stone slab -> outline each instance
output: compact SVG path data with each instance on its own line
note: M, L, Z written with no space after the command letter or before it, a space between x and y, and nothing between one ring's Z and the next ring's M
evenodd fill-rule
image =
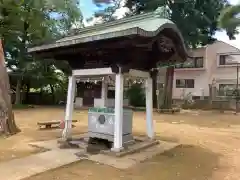
M161 142L157 145L150 147L146 149L141 150L141 152L130 154L123 157L117 157L101 154L93 155L89 155L88 158L89 160L114 167L120 169L127 169L131 167L132 167L138 163L145 161L152 158L157 155L161 154L178 146L179 144L177 143L167 142L159 141Z
M101 151L101 153L108 155L119 157L122 157L130 154L137 153L145 149L147 149L152 146L156 146L155 145L159 144L159 141L155 140L151 140L147 139L142 141L136 139L135 137L135 140L137 140L136 143L131 143L125 147L122 151L118 152L114 152L110 150Z
M145 161L154 157L155 156L172 149L176 147L181 144L176 143L163 141L159 141L159 143L155 145L141 150L134 153L128 154L122 157L118 157L106 154L90 154L86 153L85 148L81 149L74 149L75 153L73 154L80 159L86 159L102 164L111 166L120 169L127 169L137 164L138 163ZM58 146L57 140L49 140L51 141L46 141L31 143L39 147L56 150L59 149L59 144ZM67 151L70 149L63 149L60 151Z
M71 163L79 161L80 159L75 156L74 153L79 152L79 148L76 152L76 150L53 150L29 156L24 158L11 160L12 161L4 162L0 163L0 179L3 180L19 180L44 172L48 170L54 169Z
M50 150L59 150L59 147L58 140L54 139L55 140L41 141L33 142L29 143L29 145L34 147L38 147Z

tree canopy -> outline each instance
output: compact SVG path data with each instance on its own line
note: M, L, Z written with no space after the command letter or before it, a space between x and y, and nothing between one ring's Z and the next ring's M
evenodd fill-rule
M240 21L239 17L240 9L240 4L235 5L229 6L222 10L222 11L219 17L219 26L227 31L227 33L230 39L234 39L234 35L235 35L237 31L236 29L239 25L240 27Z
M47 76L49 77L53 75L58 66L66 70L66 66L63 65L52 60L51 63L44 61L39 62L27 53L27 49L31 46L45 42L51 41L67 34L74 24L81 24L82 20L82 15L78 5L79 5L79 0L54 0L50 1L42 0L34 1L36 0L24 0L20 1L6 0L0 0L0 38L3 39L7 67L10 69L17 80L16 93L17 91L16 104L20 102L20 92L21 82L24 78L33 79L39 79L43 76ZM46 71L46 66L49 66L48 70Z
M229 6L229 2L226 0L208 1L210 0L194 0L182 1L160 0L126 0L125 6L128 7L130 11L125 16L130 16L142 13L155 11L159 7L164 7L169 16L170 21L171 20L178 26L182 33L186 43L190 47L194 48L196 47L205 45L214 41L214 35L217 30L219 30L218 23L218 18L221 11L225 8ZM109 7L114 7L114 3L116 0L111 1L107 0L98 1L94 0L95 3L99 4L104 3L109 4ZM96 13L99 17L101 13L103 17L107 12L101 11ZM232 34L232 39L237 32L235 29L231 30ZM114 8L111 9L114 10Z

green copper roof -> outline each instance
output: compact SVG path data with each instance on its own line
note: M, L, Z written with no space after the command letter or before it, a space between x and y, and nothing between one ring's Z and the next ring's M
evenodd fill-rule
M105 23L101 25L97 25L89 28L85 28L79 31L79 35L71 36L70 37L66 37L57 41L57 42L61 42L69 40L81 38L103 34L112 33L116 32L130 29L135 28L139 28L145 31L153 32L156 31L162 26L166 24L170 24L174 25L170 20L158 18L152 15L155 15L153 14L143 14L145 15L141 15L116 21L109 23Z
M188 54L184 45L184 41L180 32L175 24L171 20L161 18L159 13L157 12L148 13L130 17L115 21L89 27L78 30L77 35L69 36L61 39L52 44L48 44L35 47L28 49L28 52L33 52L46 50L55 48L68 46L93 41L125 36L132 35L137 35L145 37L154 37L164 29L172 29L178 36L180 40L180 46L182 46L183 54Z

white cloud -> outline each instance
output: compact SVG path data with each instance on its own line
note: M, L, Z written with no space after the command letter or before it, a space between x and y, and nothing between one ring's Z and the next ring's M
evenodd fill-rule
M88 26L92 26L96 24L102 23L104 21L100 18L102 17L94 17L89 21L88 22L85 18L83 21L84 25L87 27Z
M118 17L116 18L118 19L123 18L126 13L130 11L129 10L127 7L120 7L119 10L118 8L114 14L114 16Z
M219 31L221 32L216 32L215 37L216 38L219 40L220 40L236 47L240 49L240 34L236 35L236 39L234 40L229 40L229 38L226 33L225 31ZM237 29L240 31L240 28Z
M123 18L124 16L129 10L127 7L124 7L126 2L126 0L120 0L120 8L116 10L117 11L113 14L116 18L117 16L117 19ZM96 24L102 23L104 21L99 17L93 17L90 21L86 21L86 19L83 20L84 25L87 26L92 26Z

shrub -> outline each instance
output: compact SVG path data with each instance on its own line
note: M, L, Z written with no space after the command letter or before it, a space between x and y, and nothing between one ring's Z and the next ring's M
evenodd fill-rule
M142 87L141 88L141 84L134 84L128 89L127 94L127 96L129 100L129 104L132 106L137 107L144 107L145 105L145 94Z

